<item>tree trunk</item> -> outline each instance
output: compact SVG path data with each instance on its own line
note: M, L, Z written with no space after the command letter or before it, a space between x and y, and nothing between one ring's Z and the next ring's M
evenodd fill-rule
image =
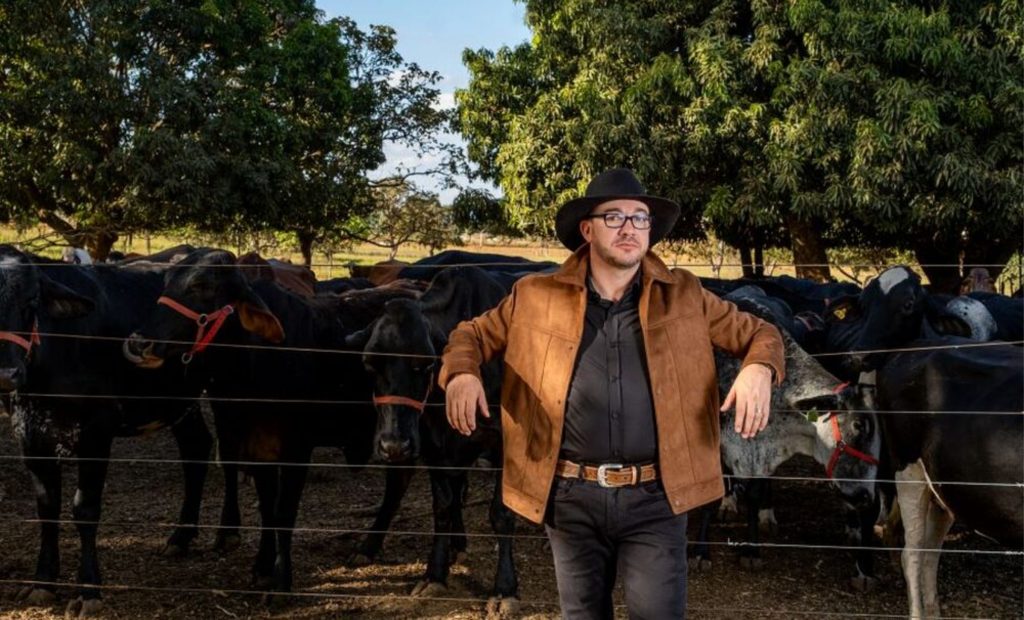
M108 257L111 250L118 238L117 234L106 231L95 232L88 234L85 238L85 249L87 249L95 262L104 262Z
M1012 255L1021 249L1021 239L1010 236L1003 238L990 237L985 239L972 238L965 240L958 235L945 237L925 239L915 238L912 248L917 259L928 279L931 292L957 295L963 276L976 266L986 267L993 280L997 278ZM962 252L963 272L960 266Z
M297 232L297 236L304 265L308 268L312 268L312 260L313 252L312 248L315 235L308 232Z
M752 256L750 247L746 245L741 245L739 248L740 260L742 267L742 277L749 278L754 278L754 262Z
M754 273L756 278L762 278L765 276L764 259L764 249L763 244L759 243L754 247Z
M827 282L831 280L830 270L825 246L822 242L819 232L811 222L790 216L787 222L791 239L791 246L796 267L796 276L820 282Z

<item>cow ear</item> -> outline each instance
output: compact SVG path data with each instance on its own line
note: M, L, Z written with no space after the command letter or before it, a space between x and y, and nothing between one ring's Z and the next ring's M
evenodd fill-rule
M971 326L959 316L950 311L938 300L928 296L925 305L926 318L933 330L941 335L956 336L967 338L972 338Z
M442 351L447 344L448 340L448 334L444 332L436 326L431 325L430 332L431 341L435 351Z
M827 306L824 318L826 322L842 322L854 319L859 316L858 296L854 295L847 295L827 302Z
M247 285L243 290L241 297L235 304L243 328L250 332L276 344L282 342L285 336L284 330L279 320L267 307L263 301Z
M69 288L52 280L44 275L40 280L42 308L47 315L56 319L70 319L79 318L92 312L95 306L93 300L78 294Z
M244 329L276 344L282 342L285 336L283 328L277 317L265 307L260 307L249 302L244 301L237 304L240 321Z
M364 350L369 340L376 322L374 322L365 328L350 334L345 337L345 342L346 346L354 350Z

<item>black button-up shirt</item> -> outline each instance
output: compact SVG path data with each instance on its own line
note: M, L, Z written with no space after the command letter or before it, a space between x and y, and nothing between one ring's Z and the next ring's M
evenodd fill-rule
M657 435L639 311L641 280L640 271L619 302L601 299L588 278L588 298L583 334L568 396L560 457L579 463L641 463L657 461Z

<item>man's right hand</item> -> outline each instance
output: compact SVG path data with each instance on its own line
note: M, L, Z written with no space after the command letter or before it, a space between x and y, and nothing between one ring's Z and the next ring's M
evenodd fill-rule
M471 373L462 373L451 378L446 387L446 410L448 421L453 428L464 435L470 435L476 427L476 413L478 409L483 417L490 417L484 389L480 379Z

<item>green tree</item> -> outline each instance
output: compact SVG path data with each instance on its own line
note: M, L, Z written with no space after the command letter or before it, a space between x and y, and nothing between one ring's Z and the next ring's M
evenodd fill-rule
M347 223L345 237L389 249L388 260L395 259L402 245L416 243L426 246L431 253L451 245L461 245L461 241L451 208L441 205L436 194L420 190L411 181L399 179L389 179L390 183L383 183L372 190L374 205L368 216L356 218Z
M13 1L0 4L0 214L10 219L45 222L74 245L86 245L95 256L105 256L119 234L192 224L200 230L289 231L295 234L308 262L314 242L371 205L366 174L384 162L384 141L391 140L422 150L442 149L436 138L448 115L435 109L437 75L402 61L395 49L395 31L383 26L362 33L350 19L325 21L312 0L174 2L147 0L74 3Z
M699 239L707 225L720 238L739 248L744 263L755 261L765 247L790 246L802 276L829 278L826 250L832 245L893 245L916 250L919 261L956 264L962 251L970 262L1002 263L1020 242L1021 206L1022 81L1018 2L925 3L798 0L790 3L726 1L697 3L639 0L630 2L527 0L527 21L534 33L531 42L513 50L466 52L472 80L468 89L457 94L461 126L481 175L500 183L513 224L550 222L554 207L581 192L592 173L614 165L631 165L655 192L679 201L684 211L673 237ZM534 89L522 87L527 73L534 75ZM940 271L928 271L933 283L944 280Z

